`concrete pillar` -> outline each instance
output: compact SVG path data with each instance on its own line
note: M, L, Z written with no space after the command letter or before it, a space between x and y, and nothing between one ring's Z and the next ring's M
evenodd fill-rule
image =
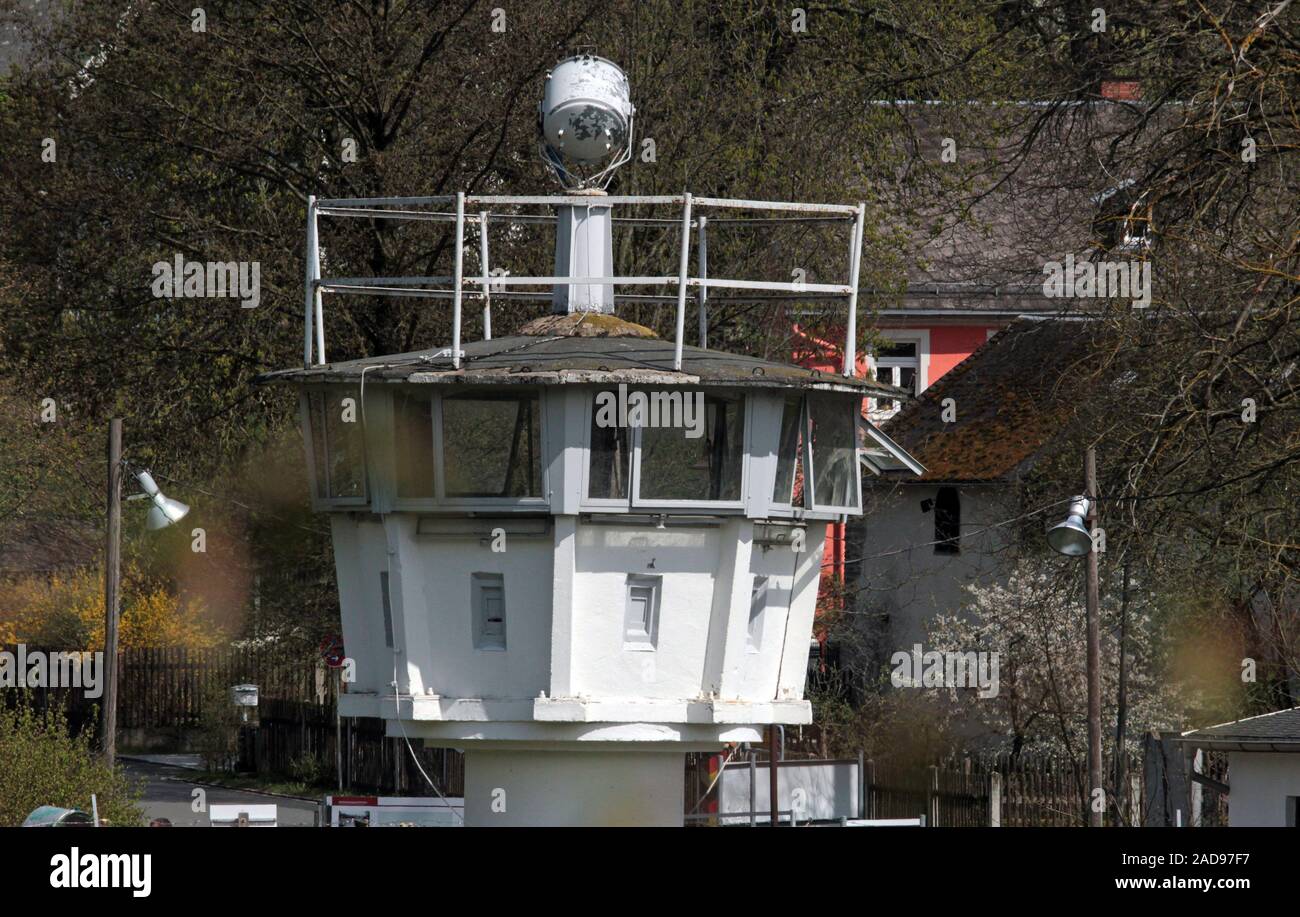
M684 811L684 753L680 751L521 750L479 749L471 747L465 751L465 824L471 827L500 826L682 826Z

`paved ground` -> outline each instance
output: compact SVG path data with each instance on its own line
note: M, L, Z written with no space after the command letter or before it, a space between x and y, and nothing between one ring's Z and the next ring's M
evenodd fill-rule
M208 805L239 803L261 805L272 804L277 805L278 826L313 826L317 807L315 803L303 800L262 795L234 789L198 786L191 781L203 778L190 768L173 766L155 759L150 761L118 759L132 780L144 780L145 786L142 802L146 824L153 818L166 817L176 826L209 826L208 813L192 811L193 791L197 788L204 791Z

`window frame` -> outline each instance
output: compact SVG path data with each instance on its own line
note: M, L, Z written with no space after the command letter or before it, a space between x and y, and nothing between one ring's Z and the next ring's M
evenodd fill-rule
M472 627L471 636L474 649L481 652L508 652L508 608L506 598L505 578L503 573L483 571L471 572L471 593ZM493 642L489 643L486 632L487 614L484 599L488 588L499 588L501 604L501 624L500 645Z
M929 329L877 329L876 333L884 340L892 344L916 344L914 395L920 396L930 385L931 336ZM910 358L896 358L886 357L879 363L873 347L867 356L867 365L870 376L875 379L877 367L911 366ZM902 405L885 414L877 406L878 398L867 396L867 417L874 423L881 423L893 416L901 409Z
M515 509L533 512L550 508L550 449L545 388L530 386L517 386L519 396L534 395L538 420L538 459L541 496L521 497L450 497L446 495L443 414L443 398L448 394L471 396L477 392L500 394L500 387L467 387L450 393L439 391L440 387L430 385L431 419L432 434L430 445L433 469L433 497L402 497L397 494L397 479L396 440L397 430L396 389L388 391L390 421L388 430L383 434L388 444L384 448L393 450L392 460L388 464L393 509L401 511L422 511L442 509ZM420 384L409 384L417 388Z
M951 486L941 486L935 490L934 504L932 509L934 525L934 554L948 556L961 555L961 494L959 488ZM951 493L956 509L954 522L955 532L946 537L941 537L940 528L940 497L946 492Z
M618 498L589 497L593 444L592 432L594 424L596 395L605 389L596 388L583 391L584 412L579 509L595 511L630 510L632 506L639 444L636 437L637 428L628 428L627 496Z
M623 621L623 650L633 652L657 652L664 576L660 575L628 573L625 580L625 603ZM651 623L644 633L635 633L632 628L633 590L637 588L648 588L652 590L652 598L650 608Z
M635 510L648 510L679 511L685 509L699 509L711 512L720 510L744 512L746 505L750 476L751 438L753 434L753 420L752 416L754 401L746 392L723 390L705 391L705 396L720 396L730 399L739 399L741 404L740 417L743 429L741 437L739 494L735 500L688 500L653 498L642 498L640 492L642 465L642 427L629 428L632 457L632 470L630 492L630 507ZM696 387L688 391L703 390Z
M800 400L799 435L796 441L795 461L791 481L790 493L785 502L776 502L774 495L776 480L780 473L781 428L784 418L785 404L791 393L785 393L778 399L775 453L776 460L773 467L772 486L767 501L771 511L786 514L804 513L812 511L809 486L810 475L809 466L810 421L807 392L797 390L792 393ZM794 504L793 497L798 481L798 471L802 466L804 473L804 497L802 505Z
M814 513L838 515L858 515L862 513L862 486L861 453L862 421L860 404L853 395L839 396L833 393L821 392L808 392L806 398L806 412L809 432L805 440L805 498L808 509ZM832 401L843 400L845 409L850 411L852 417L850 477L856 501L856 505L844 505L821 503L818 494L818 485L811 431L813 427L812 416L812 398L824 398Z
M368 459L368 448L365 441L367 430L361 415L361 396L359 386L356 392L358 411L357 424L362 443L360 476L362 495L353 497L339 497L321 496L318 458L315 445L316 433L310 397L314 394L321 394L327 405L329 392L343 387L324 384L304 386L300 394L300 415L306 450L310 491L313 508L318 510L362 508L370 505L373 490L370 481L371 463ZM321 418L324 428L319 432L327 454L329 450L328 423L323 412ZM325 492L329 491L327 474Z

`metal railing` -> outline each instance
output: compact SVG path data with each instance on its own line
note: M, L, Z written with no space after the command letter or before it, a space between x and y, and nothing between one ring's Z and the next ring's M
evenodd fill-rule
M847 302L843 373L852 376L856 362L856 317L865 206L695 197L689 193L663 196L515 195L470 195L460 192L450 196L330 199L308 198L306 256L304 366L326 363L323 294L342 293L451 299L453 309L450 353L454 369L461 366L462 306L466 296L482 300L485 339L491 338L491 299L494 292L503 298L549 298L549 293L517 293L518 288L606 284L614 288L675 286L674 296L637 296L641 299L676 303L674 369L681 371L688 290L697 290L700 347L707 347L709 290L721 289L789 294L771 299L842 298ZM679 218L611 217L615 223L681 227L680 256L676 275L592 277L520 276L490 272L487 228L491 223L512 224L555 222L554 214L513 212L519 208L574 206L617 207L623 205L681 207ZM784 282L708 277L707 228L710 223L755 225L791 222L837 222L852 224L846 283ZM456 223L453 276L395 277L321 277L318 230L320 217L387 219ZM480 276L466 278L464 260L466 225L480 227ZM780 217L709 218L697 212L706 209L783 213ZM697 230L697 273L690 273L692 230ZM493 212L492 208L510 208L510 212ZM451 207L451 212L424 208Z

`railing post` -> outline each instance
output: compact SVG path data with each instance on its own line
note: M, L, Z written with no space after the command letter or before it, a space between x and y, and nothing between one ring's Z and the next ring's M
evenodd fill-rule
M465 200L464 191L458 191L456 201L456 228L453 303L452 348L452 356L453 368L460 369L460 352L462 309L464 210Z
M857 206L856 216L854 222L850 255L850 277L849 284L851 288L849 295L844 368L843 375L854 376L856 368L856 318L861 256L865 215L865 204L860 202Z
M698 270L700 279L707 280L708 274L707 233L706 235L707 218L702 215L698 218ZM707 350L708 322L707 286L701 286L698 294L699 306L698 324L699 328L699 347Z
M1002 795L1001 776L1000 772L993 770L989 775L989 827L1001 827L1001 803Z
M313 362L313 347L314 337L313 320L316 291L314 282L317 277L312 265L317 264L316 255L317 248L316 229L316 195L309 195L307 199L307 228L306 232L304 280L305 288L304 298L305 302L304 329L304 367L310 367Z
M491 340L490 284L489 259L489 245L487 233L489 216L487 211L480 211L479 217L480 239L480 254L482 278L484 340Z
M682 238L679 264L674 369L678 371L682 370L686 294L690 247L690 230L692 207L692 196L688 191L684 196L684 203L682 221Z

